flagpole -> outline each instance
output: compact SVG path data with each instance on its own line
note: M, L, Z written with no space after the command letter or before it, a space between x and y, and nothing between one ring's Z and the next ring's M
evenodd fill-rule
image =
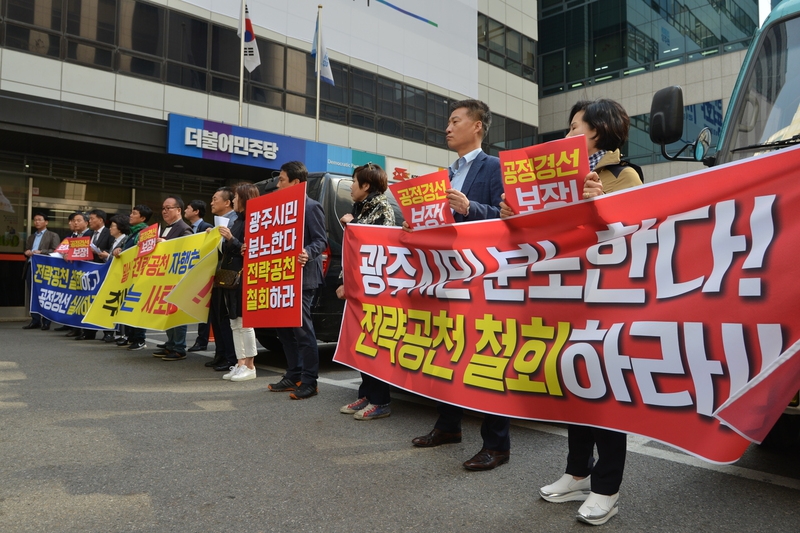
M240 31L241 35L240 42L240 58L239 81L238 119L238 126L242 127L243 92L244 53L245 45L245 40L246 36L245 31L246 26L245 13L245 0L242 0L241 4L240 23Z
M322 30L321 17L321 11L324 6L320 4L318 7L317 30L316 57L316 104L315 141L319 142L319 126L320 104L320 83L321 75L322 53L321 47L322 39L321 34Z

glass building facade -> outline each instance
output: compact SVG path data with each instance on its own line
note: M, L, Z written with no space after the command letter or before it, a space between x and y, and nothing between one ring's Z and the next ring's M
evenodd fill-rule
M702 59L714 55L747 48L758 25L758 0L540 0L539 5L539 70L540 96L578 89L585 86Z
M4 47L232 99L238 99L239 45L236 29L143 0L2 0L0 7L0 43ZM449 114L450 101L446 96L332 60L332 68L336 86L321 84L320 119L327 121L441 148L446 148L444 132ZM316 85L313 59L307 51L257 37L262 64L251 73L245 72L244 100L248 103L311 117L315 116ZM484 59L530 80L535 78L534 41L479 14L479 51ZM537 129L510 117L497 116L485 149L492 154L509 146L532 144Z

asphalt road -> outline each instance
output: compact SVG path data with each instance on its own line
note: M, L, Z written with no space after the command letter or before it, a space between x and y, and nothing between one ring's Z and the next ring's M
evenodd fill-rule
M151 350L132 352L96 341L74 341L54 332L22 331L19 321L0 324L0 532L365 532L541 532L586 531L589 527L573 519L580 503L549 504L538 497L536 489L562 475L566 456L566 431L558 426L519 421L512 427L512 461L490 472L467 472L460 464L480 449L479 416L465 418L463 443L419 450L410 445L411 438L429 432L437 415L431 403L402 393L393 394L392 417L363 423L338 412L340 406L354 399L359 374L332 363L322 365L319 396L303 401L291 401L286 394L267 392L267 384L278 380L283 356L266 352L258 357L259 379L238 383L223 381L220 374L202 366L212 353L194 354L184 361L165 362L151 356ZM800 509L800 449L769 451L753 446L737 465L714 466L655 442L631 437L618 515L602 527L602 531L715 532L797 532ZM148 349L165 339L163 333L149 332Z

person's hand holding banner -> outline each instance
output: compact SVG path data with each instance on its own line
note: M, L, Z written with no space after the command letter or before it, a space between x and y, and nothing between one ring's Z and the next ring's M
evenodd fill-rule
M152 253L158 243L158 225L157 223L141 230L139 234L138 247L138 252L137 256L140 257Z
M69 247L67 251L66 259L73 261L76 260L91 260L92 256L90 247L91 241L91 237L76 237L67 239Z
M583 199L584 179L590 171L584 136L580 135L533 146L527 148L500 152L501 169L503 177L506 204L517 214L570 204Z
M446 193L451 187L447 169L410 179L399 183L390 184L389 188L399 205L404 218L411 228L434 227L455 222L447 199Z

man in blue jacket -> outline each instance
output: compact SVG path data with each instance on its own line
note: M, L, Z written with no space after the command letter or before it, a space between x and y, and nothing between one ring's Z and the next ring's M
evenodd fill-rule
M269 385L269 390L275 392L291 391L290 398L296 400L310 398L318 393L317 384L319 364L318 350L311 312L311 305L318 287L323 284L322 255L328 245L324 221L324 214L321 204L306 196L303 248L298 257L299 264L303 265L302 326L291 328L278 328L278 336L283 346L287 362L287 371L280 382ZM304 164L298 161L291 161L282 165L277 186L282 189L305 182L308 176L308 172Z
M492 118L490 110L486 104L478 100L464 100L453 103L446 133L447 146L458 154L458 158L449 168L451 187L446 193L456 223L498 218L503 186L499 159L484 153L481 148L482 142L488 132ZM481 429L483 447L474 457L462 464L467 470L489 470L508 462L510 453L510 418L486 413ZM440 403L437 408L440 415L431 433L412 439L412 445L419 447L430 447L461 442L461 421L464 411L461 407Z

